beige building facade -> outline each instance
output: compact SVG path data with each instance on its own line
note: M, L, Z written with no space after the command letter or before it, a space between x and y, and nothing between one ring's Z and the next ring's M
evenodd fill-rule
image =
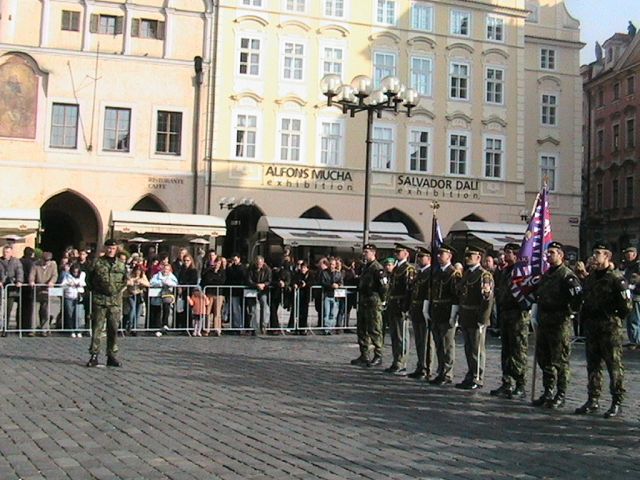
M227 251L240 248L248 253L260 217L322 218L362 223L364 181L366 115L347 116L337 107L328 107L318 85L326 73L339 74L345 84L360 73L372 77L377 85L386 75L395 75L422 95L411 116L386 114L373 122L371 216L373 221L400 221L415 238L429 240L433 199L441 204L439 216L444 234L458 220L521 224L524 212L530 209L543 176L553 177L554 228L558 241L578 245L578 226L572 220L580 215L580 127L579 26L560 1L495 0L491 1L354 0L88 1L1 0L0 70L27 69L38 86L23 128L0 134L0 164L16 190L5 206L15 208L41 208L45 218L47 202L63 213L71 195L83 218L96 219L91 241L86 229L78 234L86 241L98 242L109 230L110 211L142 208L227 217ZM66 144L73 115L64 105L77 105L76 146ZM193 56L203 57L202 84L197 87ZM181 118L178 148L170 121ZM128 137L117 122L129 122ZM29 28L15 18L28 18Z

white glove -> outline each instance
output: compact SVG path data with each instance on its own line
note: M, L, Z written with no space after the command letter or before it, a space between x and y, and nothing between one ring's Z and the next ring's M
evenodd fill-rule
M450 327L455 327L457 324L457 320L459 309L459 305L452 305L451 310L451 312L449 322Z
M531 307L530 313L532 325L535 331L536 330L537 330L539 322L538 321L538 304L534 302Z
M430 303L429 300L424 300L423 303L422 314L423 312L424 317L428 323L431 319L429 313L429 307Z

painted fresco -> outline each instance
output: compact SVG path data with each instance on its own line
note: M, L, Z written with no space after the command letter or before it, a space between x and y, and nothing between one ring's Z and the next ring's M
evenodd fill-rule
M21 58L13 57L0 66L0 137L34 139L36 135L37 102L38 92L38 78L30 66Z

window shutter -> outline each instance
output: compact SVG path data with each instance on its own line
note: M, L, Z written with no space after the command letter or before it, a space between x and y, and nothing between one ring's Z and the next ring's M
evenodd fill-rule
M99 16L98 14L91 14L90 21L90 33L97 33L98 30Z
M165 38L165 22L159 21L157 23L157 34L156 38L162 40L166 39Z
M116 17L115 29L115 33L116 35L124 33L123 32L123 17L121 16L117 16L119 17Z
M133 20L132 18L131 36L134 37L139 37L140 21L140 19L134 18Z

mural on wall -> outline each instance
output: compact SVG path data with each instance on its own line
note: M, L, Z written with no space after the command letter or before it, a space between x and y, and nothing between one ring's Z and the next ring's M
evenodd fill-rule
M34 139L36 135L36 126L38 91L38 77L29 64L23 58L13 56L0 66L0 136L4 137Z

